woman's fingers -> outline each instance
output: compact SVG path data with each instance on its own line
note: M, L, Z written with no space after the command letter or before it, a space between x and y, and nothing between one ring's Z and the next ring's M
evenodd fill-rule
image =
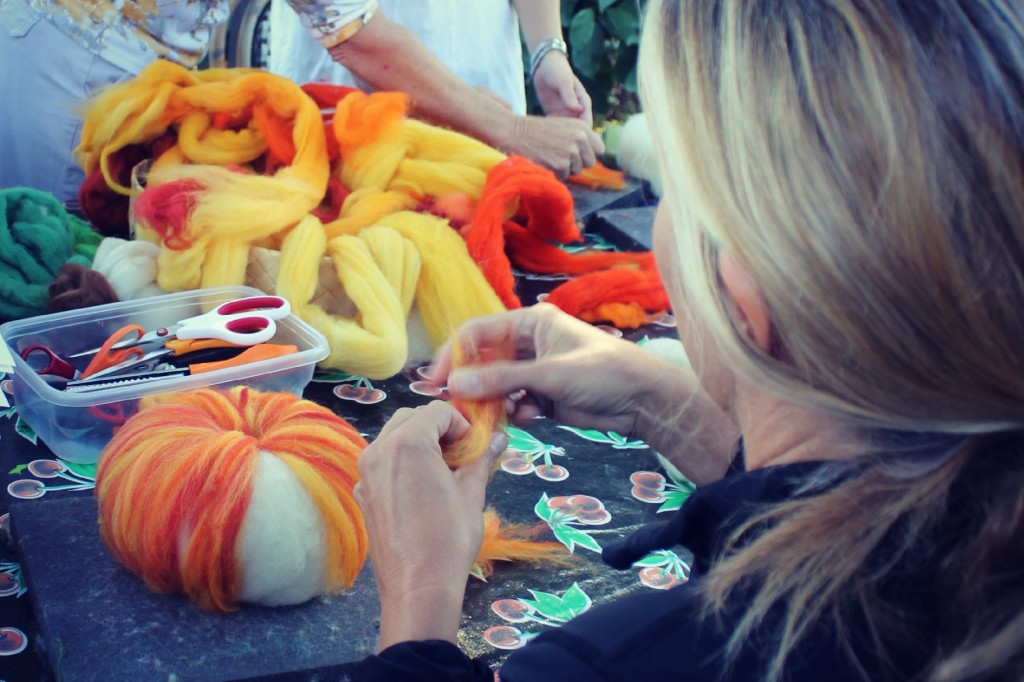
M547 304L540 304L536 306L475 318L468 321L461 326L454 337L443 344L437 353L429 370L430 381L436 385L444 385L452 371L453 343L459 343L464 348L476 348L499 347L505 344L511 344L516 350L517 356L534 357L536 350L536 340L555 307Z
M474 509L484 509L486 487L496 460L504 451L507 446L508 440L504 433L496 432L492 437L488 448L482 456L476 460L460 467L453 474L456 484L459 488L466 503Z

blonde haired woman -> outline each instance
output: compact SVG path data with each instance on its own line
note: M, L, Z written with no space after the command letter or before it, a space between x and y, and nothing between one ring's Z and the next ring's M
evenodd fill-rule
M651 0L642 47L642 89L660 152L665 194L656 226L656 251L697 372L691 375L543 306L471 322L456 340L480 345L512 339L523 353L520 361L452 372L447 352L438 359L436 377L465 398L526 393L509 406L514 421L546 414L573 424L642 436L702 486L668 525L645 528L604 557L622 567L651 550L684 543L697 559L691 582L668 592L628 597L588 612L512 654L497 675L502 680L1024 680L1024 8L1009 0ZM360 664L354 679L487 680L493 674L461 654L454 643L466 574L475 554L488 461L449 474L436 444L468 428L448 405L398 413L362 458L358 496L366 514L382 603L381 652Z

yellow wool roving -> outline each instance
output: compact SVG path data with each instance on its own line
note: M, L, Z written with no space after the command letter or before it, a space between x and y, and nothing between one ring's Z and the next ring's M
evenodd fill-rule
M280 254L274 278L274 292L289 299L295 313L328 336L331 352L323 364L372 378L386 378L400 371L408 359L410 311L422 315L431 345L439 345L466 319L502 310L501 303L470 256L460 235L441 217L415 212L439 198L457 195L479 200L489 171L507 157L473 138L406 118L408 98L401 93L352 93L340 100L326 132L319 106L294 83L271 74L237 68L193 73L162 62L146 69L135 79L107 90L90 105L79 155L86 169L104 164L109 155L127 145L163 142L133 208L140 234L160 241L157 283L167 291L244 283L254 246ZM327 259L356 312L342 315L313 303L323 259ZM315 213L328 195L328 180L332 174L349 191L334 219L324 224ZM330 167L327 134L337 139L335 167Z

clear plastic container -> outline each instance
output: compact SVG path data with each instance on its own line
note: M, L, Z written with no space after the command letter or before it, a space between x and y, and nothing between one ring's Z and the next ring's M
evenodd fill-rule
M100 345L112 334L127 324L138 324L148 331L174 324L180 320L206 312L221 303L241 297L263 295L259 290L243 285L196 290L103 305L9 322L0 326L0 335L10 348L14 361L13 392L18 413L57 456L73 462L94 463L120 423L137 411L139 398L150 395L206 387L226 388L238 385L247 385L263 391L287 391L300 395L311 378L316 364L329 354L326 337L292 314L277 322L277 331L270 343L296 345L297 353L203 373L110 387L81 393L60 391L60 384L51 385L20 358L20 351L33 344L43 344L62 358ZM90 359L87 355L76 363L80 371ZM150 343L145 349L154 350L159 346Z

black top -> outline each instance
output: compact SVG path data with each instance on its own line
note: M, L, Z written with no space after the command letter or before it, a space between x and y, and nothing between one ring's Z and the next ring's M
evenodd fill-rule
M523 648L512 653L497 674L502 682L668 680L705 681L762 679L775 650L767 635L778 621L770 614L763 626L754 632L730 667L723 661L722 650L737 614L703 618L696 590L729 532L764 504L792 499L801 484L824 463L800 463L735 474L697 490L668 522L645 526L624 541L604 549L604 562L623 570L651 551L682 545L693 551L694 559L689 582L664 592L635 594L592 609L557 629L542 633ZM890 667L881 665L876 647L868 641L868 624L855 608L844 614L847 636L864 671L858 672L830 624L812 628L787 661L785 680L910 680L921 674L933 653L911 643L910 635L929 628L930 617L937 617L934 572L922 571L922 554L912 551L902 557L898 566L884 578L879 592L894 612L913 614L906 621L907 641L886 641ZM470 659L451 643L436 640L399 643L359 663L350 678L353 682L402 681L494 682L496 674L481 662ZM921 542L923 554L930 554L927 542Z

